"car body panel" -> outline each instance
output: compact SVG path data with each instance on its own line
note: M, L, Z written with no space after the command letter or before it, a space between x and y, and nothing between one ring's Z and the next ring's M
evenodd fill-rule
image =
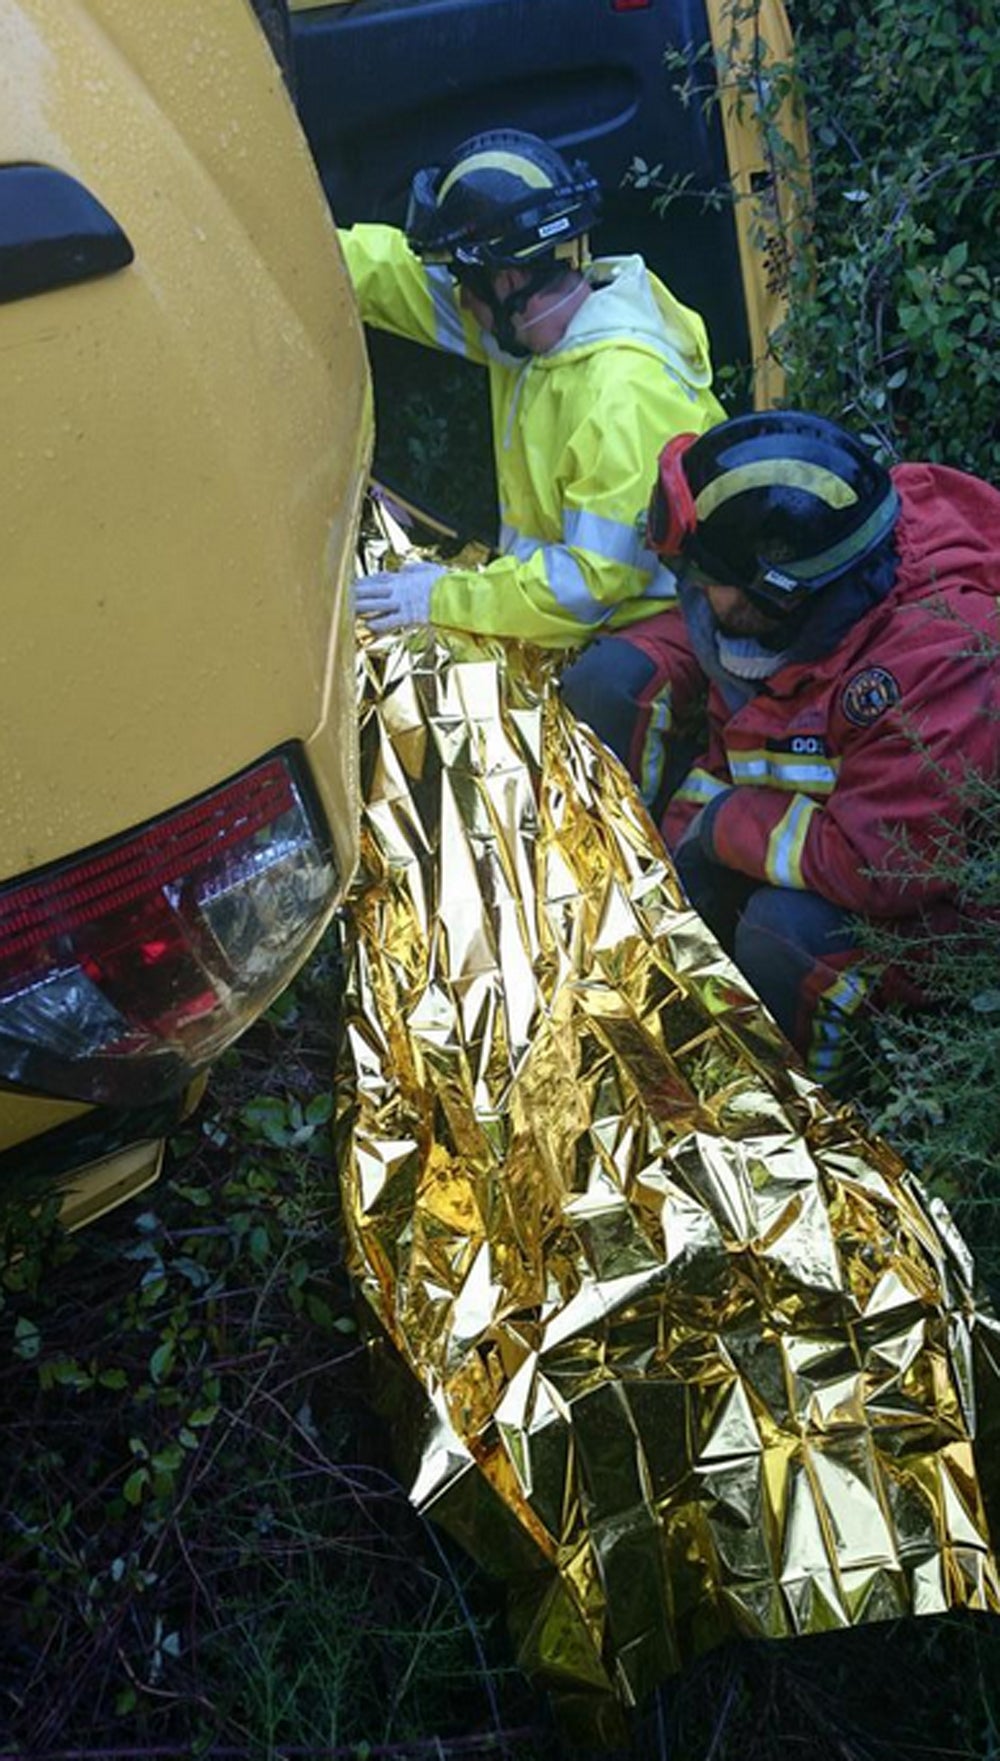
M57 1182L55 1188L60 1198L60 1221L65 1229L73 1231L92 1223L143 1191L157 1180L162 1170L165 1147L162 1139L138 1142L97 1161L77 1168Z
M419 164L438 163L463 136L501 125L529 129L585 156L606 189L613 188L636 152L657 145L672 152L671 169L707 177L725 165L718 120L700 111L691 117L664 71L663 55L707 42L708 27L703 0L651 0L641 9L615 12L608 0L551 0L527 9L523 0L357 0L345 9L328 5L292 5L299 112L325 177L341 188L342 219L401 220L411 173Z
M68 1167L63 1167L56 1146L76 1122L85 1120L91 1109L84 1104L0 1089L0 1144L4 1165L0 1177L0 1202L9 1203L13 1197L29 1201L52 1189L59 1193L61 1222L69 1229L81 1227L145 1188L156 1179L162 1167L164 1144L161 1138L140 1139L105 1155L70 1157ZM36 1173L25 1177L18 1165L18 1149L32 1143L36 1160L39 1146L51 1145L45 1182Z
M0 798L0 883L41 873L180 806L281 747L303 750L344 889L356 864L358 813L353 619L350 602L357 522L372 449L371 395L363 338L327 205L294 110L247 0L170 0L169 7L108 0L0 0L0 166L47 166L88 190L126 237L134 255L117 268L0 303L5 624L0 660L7 784ZM167 1110L107 1117L76 1102L0 1090L0 1194L56 1183L71 1227L93 1218L157 1176L162 1131L197 1100L199 1080Z
M187 1119L199 1103L209 1079L207 1070L192 1081L186 1091L160 1104L140 1109L103 1108L5 1088L0 1089L0 1203L9 1208L13 1201L33 1205L55 1190L62 1195L62 1215L69 1226L112 1207L111 1193L140 1188L155 1178L161 1166L164 1139Z
M355 310L311 164L275 66L242 0L207 9L195 0L171 0L170 15L121 0L0 1L0 159L56 163L94 193L130 237L136 260L122 272L2 307L5 602L0 688L6 708L8 785L0 799L0 878L22 873L113 835L203 791L292 736L306 742L345 876L354 862L354 699L333 684L350 674L351 627L346 608L352 530L367 467L371 420Z
M39 1096L0 1087L0 1146L6 1149L12 1148L43 1132L53 1131L90 1111L86 1103Z

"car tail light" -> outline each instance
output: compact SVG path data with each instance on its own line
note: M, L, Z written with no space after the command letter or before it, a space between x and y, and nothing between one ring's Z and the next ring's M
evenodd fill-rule
M611 0L611 10L617 12L649 9L652 0Z
M122 837L0 889L0 1079L70 1098L126 1106L147 1104L179 1088L237 1037L285 985L316 941L336 901L338 876L325 832L320 830L292 756L281 752L191 803Z

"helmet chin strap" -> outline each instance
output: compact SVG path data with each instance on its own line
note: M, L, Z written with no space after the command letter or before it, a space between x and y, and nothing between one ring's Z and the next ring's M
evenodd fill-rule
M524 359L532 352L520 339L514 329L513 320L517 312L517 307L512 307L509 299L501 302L494 294L488 301L493 317L493 334L500 349L508 355Z
M521 316L530 300L566 271L562 263L550 264L532 269L525 285L501 300L490 290L488 301L494 320L494 334L498 344L503 351L516 357L527 357L531 352L521 339L523 333L567 304L577 294L577 284L543 311L528 319L521 318L519 332L514 330L514 319Z
M531 318L522 318L519 328L521 334L541 322L546 320L559 311L576 298L579 292L580 283L578 281L567 293L551 303L546 305L544 309Z

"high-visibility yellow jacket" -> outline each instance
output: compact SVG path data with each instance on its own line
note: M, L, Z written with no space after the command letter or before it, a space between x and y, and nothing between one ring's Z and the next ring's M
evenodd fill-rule
M435 623L559 647L575 647L602 628L622 627L664 610L674 597L674 578L644 546L641 529L662 445L677 432L701 432L725 417L711 390L711 369L704 323L698 314L679 303L636 256L596 260L587 272L592 288L555 349L520 360L505 354L461 307L447 269L423 264L394 227L361 224L340 234L363 318L372 325L486 365L489 374L500 515L499 556L482 570L449 569L432 590L431 614Z

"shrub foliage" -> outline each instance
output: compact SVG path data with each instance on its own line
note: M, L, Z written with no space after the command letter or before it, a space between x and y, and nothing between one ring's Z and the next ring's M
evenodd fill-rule
M798 47L796 71L785 70L807 111L812 140L811 251L799 255L793 277L791 316L778 346L789 374L789 401L859 426L875 438L888 458L933 459L995 479L1000 471L1000 288L997 239L1000 234L1000 155L995 118L1000 86L997 8L991 0L790 0Z
M995 0L791 0L798 45L797 69L781 71L806 107L812 138L810 237L793 257L790 316L777 345L788 373L788 401L840 419L871 437L887 463L918 458L944 462L996 482L1000 472L1000 150L994 118L1000 84L1000 38ZM999 780L971 792L965 807L975 830L975 853L957 867L954 850L943 844L940 859L973 911L987 910L978 947L930 950L934 1009L912 1020L900 1015L884 1022L869 1068L868 1100L873 1119L951 1202L978 1245L984 1273L1000 1284L1000 1233L992 1191L1000 1142L1000 995L997 984L1000 931L987 915L998 903L996 868L1000 839ZM997 665L997 653L984 654L984 665Z

